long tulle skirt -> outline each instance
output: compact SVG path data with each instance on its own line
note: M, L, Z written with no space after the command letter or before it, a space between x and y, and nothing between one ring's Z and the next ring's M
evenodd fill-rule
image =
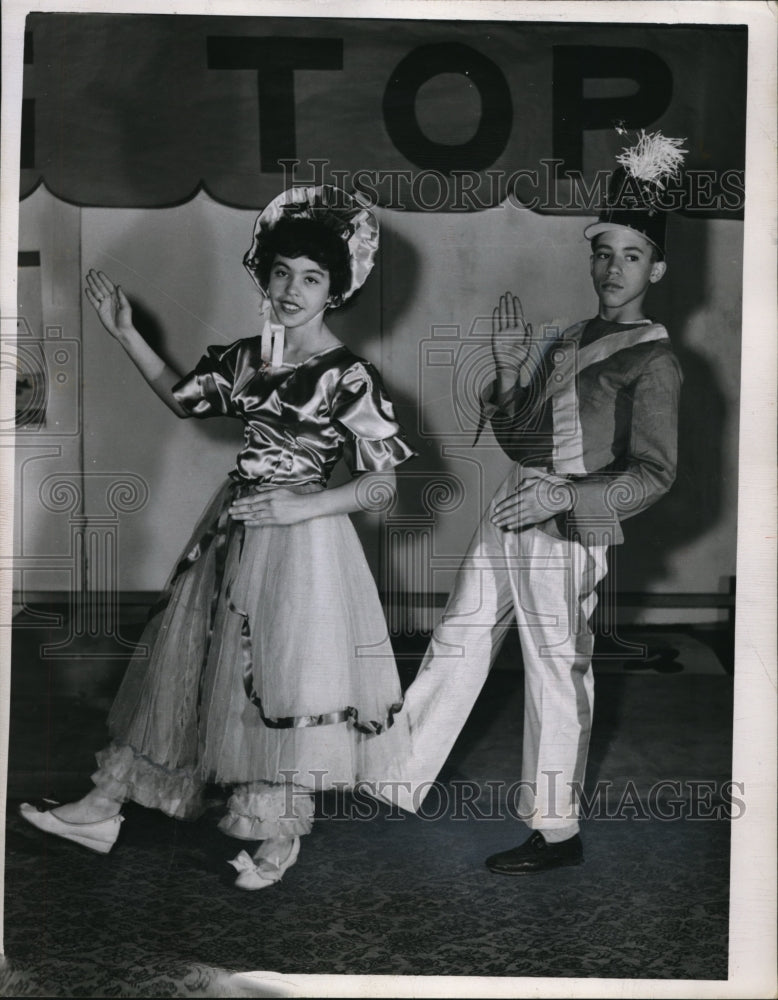
M394 759L405 751L408 736L396 666L375 584L350 518L344 515L320 517L289 526L243 527L226 516L234 488L228 483L209 505L172 577L160 607L148 625L122 684L107 720L115 744L98 756L104 790L125 785L127 796L181 817L195 812L194 793L208 781L222 784L291 783L302 789L345 788L392 773Z

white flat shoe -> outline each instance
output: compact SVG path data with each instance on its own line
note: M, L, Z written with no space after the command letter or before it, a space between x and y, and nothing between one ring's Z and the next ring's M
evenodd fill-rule
M291 842L289 854L283 861L275 863L263 858L253 859L246 851L241 851L237 857L229 862L239 873L235 881L236 887L248 890L258 890L274 884L280 881L285 871L295 863L299 854L300 846L300 837L294 837Z
M96 822L76 823L63 820L54 815L52 811L60 803L52 802L47 809L26 803L20 804L19 813L24 819L39 829L79 844L99 853L108 853L115 843L124 817L120 814Z

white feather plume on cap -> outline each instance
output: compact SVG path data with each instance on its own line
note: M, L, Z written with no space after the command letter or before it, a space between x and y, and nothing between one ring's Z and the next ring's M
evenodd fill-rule
M686 139L665 137L660 130L650 134L641 129L635 145L623 148L616 158L618 165L612 176L606 205L600 213L599 220L585 227L584 236L590 240L602 233L616 229L628 229L639 233L655 246L663 258L665 251L665 231L666 213L662 208L659 197L668 181L678 179L688 149L681 148ZM620 136L628 134L623 126L616 126Z
M665 182L678 177L687 149L681 148L686 139L665 137L660 130L654 133L647 133L641 129L637 142L633 147L624 148L615 160L635 179L664 191Z

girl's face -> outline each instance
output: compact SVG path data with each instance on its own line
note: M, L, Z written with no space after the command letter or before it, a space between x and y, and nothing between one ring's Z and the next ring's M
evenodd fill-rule
M287 328L301 329L313 324L320 323L328 301L330 282L329 272L314 261L306 257L289 258L277 255L274 260L270 272L268 291L273 308L280 322Z

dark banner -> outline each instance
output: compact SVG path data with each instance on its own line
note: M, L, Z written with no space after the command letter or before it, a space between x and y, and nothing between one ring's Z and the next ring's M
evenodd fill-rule
M710 216L743 216L747 33L739 27L273 18L38 13L28 16L25 47L21 195L29 194L42 180L57 197L85 206L160 207L186 201L201 187L220 202L247 209L262 206L292 182L324 181L359 190L382 205L399 209L471 211L493 206L511 195L536 211L592 213L601 197L603 180L626 141L613 128L617 124L686 139L687 171L673 207Z

